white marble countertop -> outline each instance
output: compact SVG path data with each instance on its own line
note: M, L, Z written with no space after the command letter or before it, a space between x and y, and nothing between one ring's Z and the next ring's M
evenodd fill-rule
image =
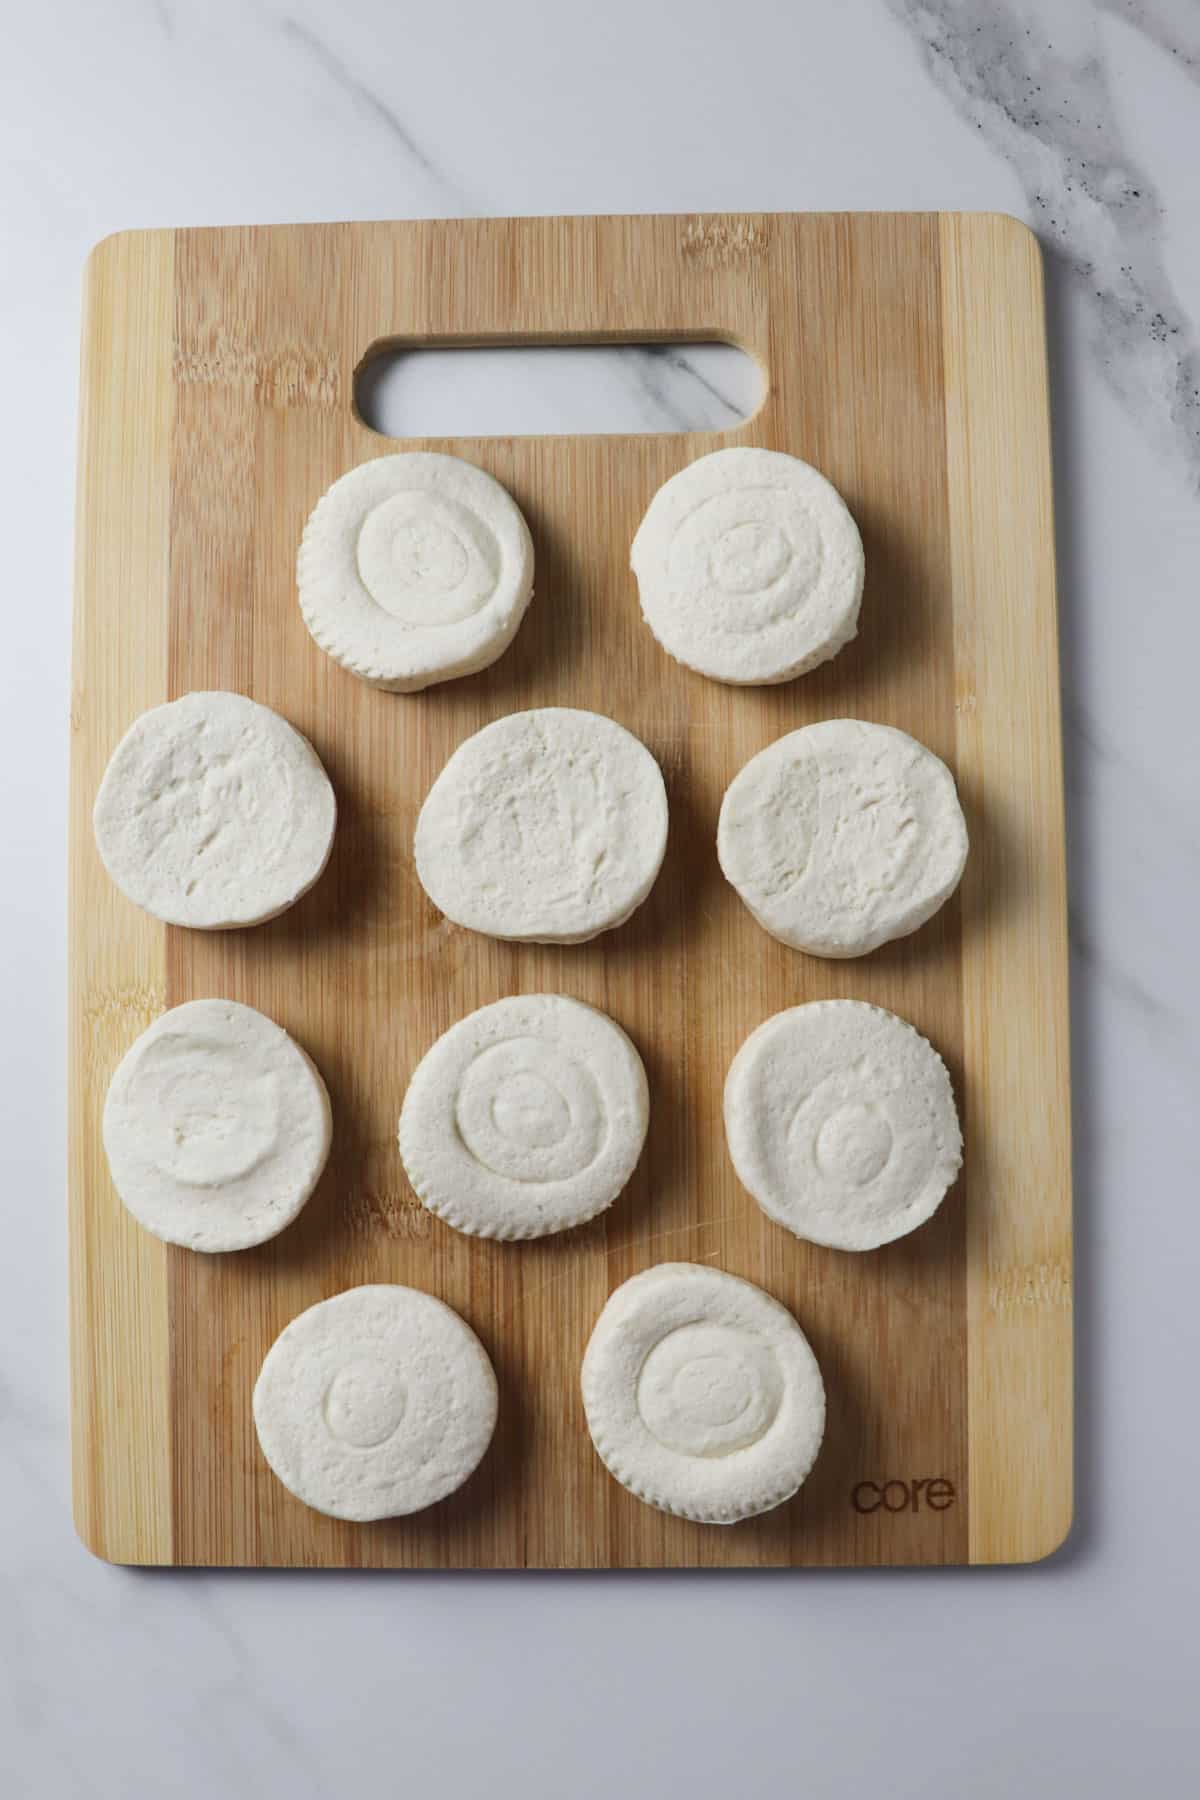
M1192 948L1199 860L1195 678L1200 656L1200 11L1194 1L843 0L841 5L610 0L602 7L450 0L428 7L322 0L67 0L8 13L0 69L0 323L8 361L3 462L6 651L0 662L0 731L7 774L5 1120L6 1296L0 1319L0 1792L17 1797L314 1797L407 1791L447 1796L769 1795L1051 1797L1185 1791L1200 1767L1194 1625L1200 1602L1194 1532L1200 1465L1196 1420L1200 961ZM1079 1520L1073 1540L1052 1564L1028 1571L733 1577L384 1577L127 1573L93 1561L75 1540L68 1509L63 1096L65 763L79 277L87 248L117 227L366 217L720 209L1007 209L1034 224L1046 244L1054 398L1072 893L1079 1305ZM695 403L685 371L656 370L667 419Z

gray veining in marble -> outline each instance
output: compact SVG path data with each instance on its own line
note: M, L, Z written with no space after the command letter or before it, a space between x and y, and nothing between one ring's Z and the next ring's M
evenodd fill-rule
M1200 493L1200 345L1194 320L1173 288L1161 252L1162 208L1155 179L1126 149L1112 101L1111 78L1092 9L1078 5L1031 6L1008 0L889 0L893 10L920 42L932 77L968 122L1012 164L1024 187L1030 219L1047 243L1065 256L1087 305L1092 354L1108 385L1165 454L1172 456L1193 491ZM1182 0L1171 4L1116 0L1112 7L1195 70L1200 36L1194 11Z
M1137 27L1166 54L1174 59L1194 77L1200 80L1200 11L1193 0L1101 0L1102 10L1124 18Z
M656 431L720 429L740 421L745 409L719 387L689 351L673 345L617 346L605 353L605 362L628 384L637 420L631 414L628 427ZM347 63L329 41L301 19L287 15L278 20L279 34L308 57L360 114L380 125L412 165L431 182L441 197L443 209L463 215L486 211L469 189L449 177L417 140L396 109ZM626 428L620 420L606 428ZM597 367L599 381L606 379Z
M286 40L302 49L338 89L344 93L354 107L367 113L382 126L412 163L438 186L455 198L459 197L453 184L447 180L422 147L416 141L396 110L361 77L354 72L321 35L304 22L291 16L278 20L279 31Z

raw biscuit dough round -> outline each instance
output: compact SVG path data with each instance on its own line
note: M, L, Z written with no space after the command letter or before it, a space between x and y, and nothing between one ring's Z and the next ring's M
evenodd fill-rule
M93 817L98 850L111 877L129 899L166 923L200 929L228 929L260 923L283 912L314 885L328 862L336 824L336 799L327 775L309 741L277 713L238 693L195 692L141 714L113 752L97 794Z
M836 1000L807 1003L772 1016L750 1035L731 1063L725 1086L724 1113L728 1147L739 1178L766 1213L800 1237L822 1245L853 1251L870 1250L909 1233L932 1217L962 1168L962 1137L949 1073L937 1052L908 1022L878 1007L856 1001Z
M773 936L794 947L827 958L856 957L917 929L939 909L959 885L968 849L966 826L951 773L937 756L901 730L862 721L838 719L807 726L780 739L751 759L734 778L723 799L718 826L718 855L723 872L759 923Z
M864 552L858 528L837 490L816 469L789 454L738 446L703 456L671 477L655 495L633 541L631 556L645 619L656 638L675 659L703 674L725 683L761 685L785 682L830 659L856 635L864 578Z
M441 453L409 452L379 457L342 475L318 502L306 524L297 558L298 591L305 624L320 647L350 672L375 685L396 692L415 692L434 683L475 673L496 661L514 639L532 594L534 552L527 524L515 501L496 479L462 459Z
M825 1397L822 1376L806 1337L790 1313L761 1288L704 1264L670 1263L655 1266L623 1283L610 1297L599 1316L583 1357L581 1384L588 1425L596 1450L613 1476L640 1499L663 1510L706 1523L726 1524L770 1510L794 1495L816 1460L824 1431Z
M144 1227L163 1240L199 1251L224 1252L246 1249L276 1236L299 1214L322 1173L331 1143L331 1110L325 1083L307 1055L281 1027L254 1008L229 1000L209 999L188 1002L163 1013L131 1046L112 1077L103 1114L103 1139L113 1181L122 1202Z
M659 765L638 739L610 718L577 709L549 708L508 715L483 728L457 748L431 787L417 821L413 847L418 877L431 900L454 923L495 937L521 941L578 943L622 924L649 895L666 851L668 812L666 791Z
M498 1409L497 1382L489 1357L473 1331L455 1311L431 1294L400 1285L367 1285L349 1289L302 1312L280 1333L264 1360L253 1394L255 1426L264 1456L278 1479L307 1506L336 1518L360 1522L410 1514L439 1501L460 1487L479 1464L493 1435Z
M460 1020L435 1043L414 1072L398 1124L400 1152L411 1184L426 1207L460 1231L484 1237L524 1240L587 1222L611 1205L631 1177L643 1147L649 1119L648 1085L640 1055L622 1029L599 1010L557 994L505 998Z

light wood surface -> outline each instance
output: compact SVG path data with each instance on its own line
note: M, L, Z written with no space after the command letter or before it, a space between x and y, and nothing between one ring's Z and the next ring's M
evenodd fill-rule
M971 1072L964 1123L978 1192L967 1210L967 1257L970 1558L977 1563L1029 1560L1055 1549L1069 1528L1072 1499L1071 1293L1073 1244L1067 1190L1069 1117L1066 899L1058 682L1035 677L1058 666L1049 434L1027 428L1046 408L1045 347L1028 325L1042 314L1041 259L1033 236L1014 219L948 216L940 222L948 464L952 471L951 542L955 604L956 748L958 780L987 827L977 838L961 891L965 912L990 910L985 942L963 960L964 1055ZM1048 1183L1062 1170L1062 1204L1047 1204ZM1012 1008L1017 992L1031 999L1023 1026Z
M740 215L285 227L127 234L101 244L88 265L83 369L71 813L71 1261L75 1511L81 1536L115 1561L398 1567L928 1564L1028 1560L1053 1550L1069 1526L1071 1477L1070 1190L1064 855L1045 358L1038 248L1024 228L1001 216ZM392 447L353 415L354 367L382 342L712 338L737 340L764 363L769 390L757 415L734 432L630 437L412 440L468 457L507 485L529 518L537 550L536 597L514 646L491 671L410 697L375 692L332 664L308 638L295 598L294 553L309 508L339 473ZM755 1280L793 1309L813 1341L829 1385L829 1435L814 1473L794 1503L733 1528L702 1527L649 1510L609 1479L588 1443L576 1381L583 1345L607 1293L633 1272L666 1259L703 1261ZM510 992L548 990L597 1003L628 1029L647 1060L654 1112L642 1166L609 1215L564 1237L513 1246L468 1240L424 1213L406 1183L394 1139L407 1076L435 1037L466 1011ZM412 823L428 785L461 739L506 711L552 703L595 708L633 729L662 762L672 806L669 854L654 894L624 928L580 948L503 945L450 927L422 894L411 864ZM837 995L896 1009L932 1039L950 1064L967 1130L966 1171L934 1222L905 1242L859 1258L804 1245L767 1220L737 1183L724 1148L720 1103L726 1066L748 1031L781 1006ZM957 769L973 847L962 893L915 937L848 964L807 959L766 937L720 877L713 840L721 792L747 757L798 724L848 714L908 729ZM126 1217L111 1187L98 1131L105 1086L118 1057L161 1007L215 994L250 1002L282 1023L318 1061L334 1098L336 1143L327 1174L298 1224L259 1251L209 1258L159 1246ZM151 703L206 686L238 689L277 709L313 740L337 788L341 820L330 869L293 911L254 931L207 935L160 927L110 885L92 845L89 808L105 759L132 718ZM297 1311L352 1284L390 1279L435 1291L469 1319L497 1363L503 1410L493 1450L460 1495L414 1519L355 1527L308 1512L270 1475L253 1437L250 1390L270 1341ZM860 638L825 668L777 690L729 690L682 670L642 625L627 549L650 495L686 461L728 443L762 444L810 459L840 487L862 528L869 566Z

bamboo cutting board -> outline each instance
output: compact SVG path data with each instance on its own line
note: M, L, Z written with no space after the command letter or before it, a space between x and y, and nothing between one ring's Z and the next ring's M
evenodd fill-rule
M1040 260L1034 237L1002 215L739 215L346 225L128 233L100 244L86 273L72 734L70 1199L75 1512L82 1539L102 1557L134 1563L559 1567L997 1563L1042 1558L1064 1539L1071 1511L1071 1248L1064 852L1051 496ZM303 628L294 588L294 553L310 506L341 472L392 447L354 416L355 365L384 342L712 339L736 340L765 366L763 407L736 431L655 436L422 440L480 464L513 491L536 538L537 595L513 648L486 673L405 698L371 690L327 660ZM829 1434L814 1473L793 1503L734 1528L698 1526L646 1508L609 1478L589 1445L576 1383L590 1327L612 1287L658 1260L702 1261L756 1281L793 1310L812 1340L829 1386ZM435 1037L465 1012L511 992L550 990L599 1004L630 1031L648 1064L654 1112L641 1168L610 1214L566 1236L513 1246L463 1238L424 1212L407 1186L394 1141L407 1076ZM663 765L671 801L671 845L654 895L625 927L581 948L504 945L449 926L424 897L411 866L412 824L427 787L460 740L504 712L547 704L611 713L644 741ZM721 1089L730 1058L749 1031L781 1006L834 995L873 1001L907 1017L945 1054L963 1110L967 1166L934 1222L903 1242L862 1257L807 1246L766 1219L736 1181L722 1142ZM722 790L749 756L797 725L844 714L904 727L956 770L973 842L961 893L918 934L858 961L831 964L790 951L763 933L720 877L713 838ZM249 1399L264 1351L297 1311L348 1286L385 1280L433 1290L470 1320L498 1366L502 1417L490 1456L459 1496L413 1519L357 1527L310 1513L271 1476L257 1449ZM289 718L316 745L338 791L341 824L328 873L291 913L251 931L189 934L144 917L108 882L92 843L89 808L106 758L136 713L195 688L247 692ZM119 1057L162 1009L204 995L238 998L279 1020L317 1060L334 1098L335 1144L327 1174L298 1224L258 1251L209 1258L164 1246L137 1228L112 1191L99 1134L105 1088ZM627 548L651 494L689 459L732 442L782 449L816 463L842 491L863 530L868 574L859 639L823 669L780 688L740 691L705 681L666 657L641 622Z

